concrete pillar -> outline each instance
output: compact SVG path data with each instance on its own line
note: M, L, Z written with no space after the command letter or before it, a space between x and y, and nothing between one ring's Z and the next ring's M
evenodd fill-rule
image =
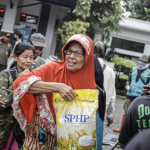
M52 39L52 42L50 51L50 55L54 55L55 53L57 42L56 37L57 39L57 35L55 31Z
M15 0L11 1L13 2L13 8L10 8L10 0L7 0L7 5L5 13L4 20L1 31L4 32L14 33L13 32L13 30L16 18L17 10L17 8L19 0Z
M22 8L18 8L16 16L16 21L14 22L19 24L20 20L20 17L22 12ZM18 6L22 6L24 1L25 0L19 0L18 5Z
M52 43L53 44L52 42L54 33L54 29L57 15L57 12L58 6L54 5L51 5L50 16L49 14L48 24L46 32L46 36L47 48L44 49L42 56L44 58L48 58L48 57L51 53L51 49L50 51L51 47Z

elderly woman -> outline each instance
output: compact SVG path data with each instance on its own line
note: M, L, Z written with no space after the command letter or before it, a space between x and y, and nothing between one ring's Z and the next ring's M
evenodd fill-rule
M6 148L6 150L11 149L8 140L8 138L10 142L12 135L11 137L12 133L11 133L13 121L12 113L12 109L11 105L13 101L13 93L12 86L14 78L14 77L17 78L21 72L22 73L25 69L29 69L32 64L35 52L33 47L31 45L27 44L20 44L15 48L14 55L15 62L13 65L11 69L12 70L5 70L1 72L0 73L0 150ZM8 137L10 136L10 138ZM6 146L7 144L7 148Z
M62 50L62 54L63 60L62 62L55 62L55 61L48 63L33 71L23 75L18 78L15 82L13 87L14 89L14 104L13 102L14 115L20 124L26 135L25 141L23 147L24 148L35 150L50 150L54 149L55 138L56 134L56 118L52 102L53 93L60 93L63 98L67 101L73 100L77 96L74 90L79 89L96 89L95 77L94 66L93 42L90 38L84 35L77 34L77 35L72 36L64 46Z

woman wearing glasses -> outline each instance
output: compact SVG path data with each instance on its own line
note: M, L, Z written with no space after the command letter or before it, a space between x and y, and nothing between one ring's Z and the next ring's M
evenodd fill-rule
M73 90L80 89L96 89L95 77L94 68L94 64L93 43L91 39L84 35L79 34L72 36L64 46L62 50L62 54L63 60L62 62L56 62L54 61L46 64L18 78L15 82L13 87L14 89L14 102L13 104L14 114L16 118L20 124L22 129L26 135L25 141L23 147L24 148L35 150L50 150L54 149L54 145L56 138L56 118L52 102L53 93L60 93L63 98L67 101L73 100L77 95ZM25 94L30 93L32 94Z

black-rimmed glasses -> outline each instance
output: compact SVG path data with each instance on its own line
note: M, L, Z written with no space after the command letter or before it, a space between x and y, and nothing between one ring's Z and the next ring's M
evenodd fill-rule
M70 55L71 55L73 52L75 56L80 57L84 55L86 53L79 51L74 51L70 49L65 49L64 52L65 54Z

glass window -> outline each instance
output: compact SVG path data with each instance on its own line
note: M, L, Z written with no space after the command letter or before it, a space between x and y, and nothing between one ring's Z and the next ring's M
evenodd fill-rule
M124 40L121 41L123 41L122 48L122 49L129 50L133 51L133 42L128 41Z
M131 51L140 52L138 53L143 53L145 44L141 43L133 42L135 41L130 41L122 39L116 38L113 37L111 45L112 46L116 48L119 48Z
M122 46L121 47L122 43L122 40L117 38L113 38L112 41L112 46L116 47L117 48L121 48Z
M138 43L134 43L134 51L139 52L143 52L144 46L144 44Z

